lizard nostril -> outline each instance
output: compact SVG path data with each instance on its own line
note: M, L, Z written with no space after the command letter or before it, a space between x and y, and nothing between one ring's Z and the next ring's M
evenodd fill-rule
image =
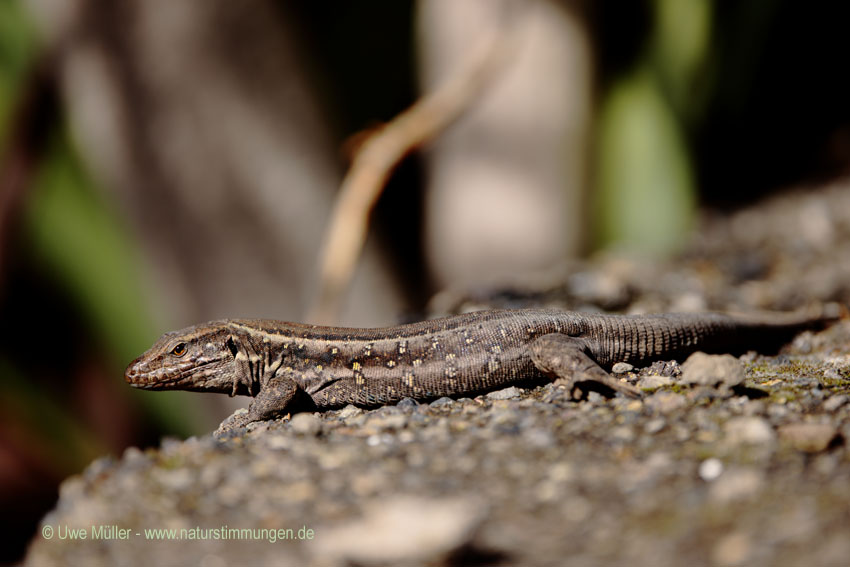
M131 383L135 382L141 373L141 369L140 368L141 364L139 359L136 359L129 364L125 371L125 377L126 381Z

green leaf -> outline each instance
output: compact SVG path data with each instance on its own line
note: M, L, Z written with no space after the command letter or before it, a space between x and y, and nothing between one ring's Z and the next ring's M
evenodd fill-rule
M595 199L597 242L604 247L624 248L634 251L660 254L673 252L681 246L692 225L695 212L695 190L691 163L680 126L673 111L661 95L657 84L648 72L640 72L622 80L613 87L603 104L599 120L597 162L596 167L597 185Z

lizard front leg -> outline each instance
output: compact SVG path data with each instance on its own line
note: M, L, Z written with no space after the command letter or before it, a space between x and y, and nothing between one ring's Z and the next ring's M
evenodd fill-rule
M229 431L246 426L250 423L268 420L288 413L292 413L300 398L306 395L292 378L280 376L273 376L263 386L250 405L247 412L232 416L223 422L215 434L220 435Z
M529 346L532 361L539 370L545 374L556 377L556 384L565 386L568 392L572 397L577 398L581 395L579 384L586 382L597 383L616 392L635 398L641 397L641 392L636 388L613 377L601 367L587 354L585 343L580 339L557 333L552 333L537 338Z

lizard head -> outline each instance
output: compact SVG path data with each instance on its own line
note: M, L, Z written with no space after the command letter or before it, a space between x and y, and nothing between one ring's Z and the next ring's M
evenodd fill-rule
M236 360L237 348L226 321L215 321L164 334L151 348L129 364L125 372L125 379L132 386L143 389L156 390L197 390L229 393L233 390L238 371Z

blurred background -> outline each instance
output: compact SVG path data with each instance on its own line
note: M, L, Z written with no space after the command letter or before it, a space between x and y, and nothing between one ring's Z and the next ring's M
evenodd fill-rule
M338 319L343 324L380 325L421 317L429 298L445 288L467 289L546 274L573 258L611 249L655 256L675 254L689 236L699 207L730 209L787 186L819 183L850 173L850 78L846 72L848 7L841 3L813 5L783 0L714 3L707 0L582 1L380 0L368 2L0 0L0 495L5 563L20 556L40 517L56 502L58 483L101 455L119 456L127 445L154 446L164 433L183 437L209 431L232 410L221 395L134 392L123 381L123 368L165 331L220 317L263 317L303 321L316 289L318 252L339 184L361 138L452 77L475 47L489 37L512 38L504 60L462 117L397 168L371 219L369 238Z

